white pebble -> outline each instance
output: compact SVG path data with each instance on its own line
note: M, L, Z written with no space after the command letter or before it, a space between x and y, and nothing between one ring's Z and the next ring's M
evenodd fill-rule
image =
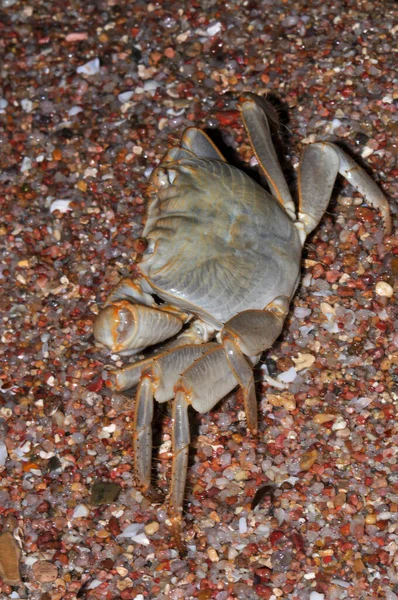
M118 100L122 103L128 102L132 97L134 95L134 91L125 91L127 92L120 93L118 96Z
M393 296L394 292L393 288L389 283L382 281L381 281L376 284L375 290L377 295L387 297L389 298Z
M83 108L79 106L73 106L70 110L69 108L68 115L70 116L74 116L79 113L83 111Z
M138 532L142 530L144 528L144 524L140 523L133 523L129 525L118 535L118 538L131 538L138 534Z
M342 419L339 419L335 421L332 426L332 430L336 431L345 429L347 425L347 423L346 421Z
M229 561L233 561L238 555L239 553L237 549L233 547L229 547L228 549L228 553L227 557Z
M21 173L24 173L30 170L32 164L32 160L28 157L24 157L22 162L20 170L21 170Z
M361 154L361 156L362 158L366 158L373 154L374 150L370 147L369 146L365 146L362 151Z
M144 91L155 92L156 90L158 86L159 88L159 84L157 81L153 80L149 80L144 82Z
M4 466L8 456L8 452L6 447L3 441L0 441L0 465L3 466Z
M90 75L94 75L100 72L100 63L99 58L94 58L94 59L77 68L77 73L81 74Z
M296 378L297 376L297 372L295 368L291 366L291 368L284 372L278 375L278 380L284 383L289 383L293 382Z
M72 515L72 519L84 518L89 516L90 512L89 508L85 505L84 504L80 504L76 506Z
M64 200L61 199L53 201L50 207L50 211L51 213L55 211L55 210L59 210L61 213L65 213L72 210L70 207L71 200Z
M33 107L33 103L31 100L27 99L22 99L21 101L21 105L23 110L28 113L32 111Z
M312 591L310 595L310 600L324 600L325 597L324 594L319 593L315 591Z
M244 534L247 533L248 528L247 527L247 521L245 517L241 517L239 520L239 532L240 534Z
M144 532L143 532L131 538L133 541L139 544L146 546L150 544L150 541Z
M0 113L6 112L5 111L5 109L8 105L8 101L6 99L2 98L0 98Z
M209 36L213 36L218 34L221 31L222 27L221 23L220 22L216 22L208 27L206 31Z

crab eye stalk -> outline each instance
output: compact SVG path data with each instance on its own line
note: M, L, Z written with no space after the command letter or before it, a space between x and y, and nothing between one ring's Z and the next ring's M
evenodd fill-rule
M176 316L164 311L141 305L135 305L123 300L109 305L100 312L94 323L93 330L95 339L109 348L112 352L123 355L130 355L138 352L144 348L163 341L177 334L183 326L183 321Z

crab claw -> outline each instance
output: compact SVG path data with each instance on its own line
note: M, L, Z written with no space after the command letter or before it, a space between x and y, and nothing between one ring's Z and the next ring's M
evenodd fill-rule
M133 304L127 301L123 300L110 304L100 312L94 323L93 330L95 339L109 348L112 352L123 355L129 355L134 354L147 347L172 337L180 331L184 322L178 317L165 311L146 306Z

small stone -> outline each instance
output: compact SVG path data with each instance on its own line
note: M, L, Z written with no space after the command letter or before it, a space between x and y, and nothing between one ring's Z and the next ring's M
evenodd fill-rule
M32 565L32 570L35 580L41 583L49 583L53 582L57 579L58 575L58 570L55 564L48 561L40 560Z
M345 429L347 425L347 422L341 418L339 418L333 423L332 428L332 430L337 431Z
M207 554L208 552L208 558L209 558L211 562L217 562L219 561L219 557L217 551L213 548L209 548Z
M375 291L377 295L382 296L389 298L393 296L394 292L393 287L388 283L383 281L379 281L376 285L375 287Z
M313 418L314 423L323 425L324 423L332 421L336 419L336 415L325 413L320 413L316 415Z
M21 555L21 550L13 535L10 531L6 531L0 535L0 577L5 585L18 585L21 581L19 566Z
M308 451L303 454L300 460L300 468L302 471L306 471L310 469L317 460L319 455L318 451L315 449L313 449Z
M374 525L377 521L377 519L376 514L372 513L370 513L365 516L365 521L366 525Z
M160 527L159 523L155 521L154 521L145 525L144 529L146 534L150 536L151 535L153 535L158 532L158 531Z
M267 399L273 406L278 407L283 406L287 411L292 411L296 409L296 402L295 398L293 394L289 392L284 392L280 394L268 394Z
M83 504L80 504L75 507L72 517L72 519L85 518L90 514L90 510L87 506Z
M97 506L103 504L109 504L115 501L119 494L121 490L121 485L111 482L96 482L93 486L91 492L91 497L90 501L91 505Z
M73 209L69 206L71 202L71 200L64 199L61 199L53 201L50 207L50 211L51 213L57 210L61 212L61 213L65 213L72 210Z
M292 361L293 360L295 364L296 371L300 371L305 369L311 367L312 365L315 361L316 360L314 356L310 354L306 354L298 353L297 359L293 357Z
M175 55L175 50L171 47L167 47L164 51L164 55L168 58L173 59Z
M249 475L248 471L244 470L239 470L234 476L235 481L244 481L248 480L249 476Z
M94 59L82 65L77 68L77 73L87 75L94 75L100 72L100 62L99 58L94 58Z

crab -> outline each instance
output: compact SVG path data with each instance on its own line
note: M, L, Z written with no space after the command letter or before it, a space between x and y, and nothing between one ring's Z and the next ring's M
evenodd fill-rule
M209 411L238 385L242 389L247 426L254 435L257 430L257 408L253 370L264 351L270 348L281 333L290 303L299 283L302 251L305 239L319 223L328 205L336 178L340 174L380 212L387 235L392 229L387 199L366 172L335 144L320 142L305 146L298 173L298 215L276 155L271 136L271 127L277 125L276 113L268 101L248 92L238 100L238 108L260 168L269 185L270 193L242 171L229 164L208 136L195 126L184 131L180 145L170 149L150 177L147 219L143 234L148 244L138 265L140 275L133 280L123 279L112 291L94 324L94 337L113 352L127 357L170 340L164 345L151 350L149 355L109 374L110 383L116 390L124 391L137 385L133 441L135 482L143 494L157 501L159 497L151 483L152 427L154 400L161 403L172 400L172 476L168 502L171 518L177 537L181 538L182 509L186 482L190 439L188 413L190 406L201 414Z

